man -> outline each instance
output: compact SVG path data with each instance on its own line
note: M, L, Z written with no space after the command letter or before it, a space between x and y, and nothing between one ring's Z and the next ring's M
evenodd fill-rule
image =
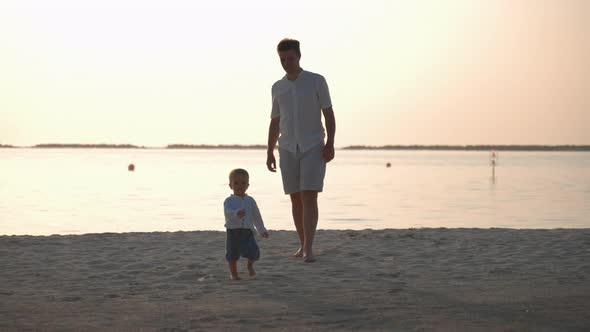
M328 88L326 81L322 76L302 69L299 64L301 56L299 41L291 39L282 39L276 48L286 75L272 86L272 107L268 138L267 167L271 172L276 172L276 161L273 153L278 140L279 146L279 159L284 191L291 198L293 219L300 241L300 247L293 256L303 257L305 262L315 262L312 247L318 221L318 193L322 191L326 164L334 158L335 119ZM325 131L320 118L323 112L327 134L327 138L324 144Z

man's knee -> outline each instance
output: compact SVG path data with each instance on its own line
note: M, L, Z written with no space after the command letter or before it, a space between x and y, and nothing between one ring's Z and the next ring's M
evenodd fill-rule
M304 205L317 204L318 191L304 191L302 192L301 193L301 201L302 201Z
M290 196L291 201L293 205L301 205L302 203L302 194L301 192L297 192L295 193L291 193Z

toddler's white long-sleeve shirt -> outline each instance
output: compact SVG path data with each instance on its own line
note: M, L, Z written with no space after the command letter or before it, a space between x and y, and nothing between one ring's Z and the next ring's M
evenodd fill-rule
M258 207L254 199L247 195L243 197L231 194L224 202L225 227L231 229L243 228L256 230L260 234L267 232ZM245 210L245 216L241 218L238 215L238 211Z

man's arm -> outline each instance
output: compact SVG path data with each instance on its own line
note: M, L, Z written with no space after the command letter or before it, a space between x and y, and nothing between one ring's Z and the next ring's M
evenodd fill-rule
M334 149L334 142L336 126L334 112L331 106L322 110L324 117L326 127L327 137L326 143L323 152L323 158L326 163L332 160L335 154Z
M276 172L276 160L274 156L274 150L279 137L279 131L280 117L278 116L271 119L269 127L268 140L267 155L267 159L266 164L268 169L272 172Z

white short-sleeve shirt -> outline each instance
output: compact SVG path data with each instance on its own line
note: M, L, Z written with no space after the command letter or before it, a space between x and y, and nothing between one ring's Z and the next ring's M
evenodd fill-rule
M280 128L279 147L288 151L296 152L298 147L300 152L304 152L322 143L325 136L325 131L321 119L321 110L332 106L328 86L324 77L318 74L302 70L295 81L289 81L286 75L272 86L272 105L271 118L280 117Z

